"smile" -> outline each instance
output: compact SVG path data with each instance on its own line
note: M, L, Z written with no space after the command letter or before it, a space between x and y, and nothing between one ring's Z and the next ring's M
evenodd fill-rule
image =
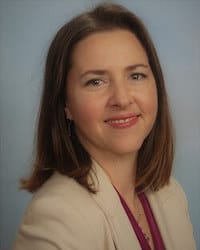
M133 126L137 123L139 116L140 115L132 115L134 116L125 117L114 118L106 120L107 125L108 124L114 128L127 128Z

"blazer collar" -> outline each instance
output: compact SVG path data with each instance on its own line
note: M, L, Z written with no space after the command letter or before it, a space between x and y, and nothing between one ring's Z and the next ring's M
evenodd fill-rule
M118 249L130 250L134 249L136 250L140 250L141 248L136 235L133 232L133 230L128 218L121 204L119 197L110 180L108 176L100 165L93 159L92 178L96 188L98 191L93 197L93 198L101 209L105 215L108 222L109 222L113 236L113 239ZM154 192L149 192L146 194L150 203L151 207L166 247L166 249L173 249L172 244L171 246L170 232L168 232L167 225L163 209L163 194L166 198L165 190Z
M111 183L109 178L102 168L93 160L93 165L92 178L94 182L95 186L98 191L97 194L93 195L93 198L96 202L103 212L110 226L112 234L113 239L116 245L116 249L125 250L140 250L141 248L137 238L133 231L132 227L126 214L122 206L118 195L116 191Z
M170 237L170 233L168 230L167 224L166 217L165 213L167 212L163 201L163 198L169 196L169 194L165 192L165 188L164 188L159 191L151 192L149 192L146 194L148 198L152 210L158 226L162 237L165 245L166 249L170 249L168 250L174 249L172 245L172 240Z

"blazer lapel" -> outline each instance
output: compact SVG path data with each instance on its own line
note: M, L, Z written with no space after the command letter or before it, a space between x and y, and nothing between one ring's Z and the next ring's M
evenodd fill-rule
M92 175L93 180L98 191L93 197L96 202L105 215L111 230L112 236L115 243L117 249L124 250L140 250L141 248L136 236L133 231L132 227L119 199L118 195L115 190L111 183L109 178L102 168L93 160L93 168L94 172Z
M161 195L158 190L157 192L152 193L152 192L147 193L147 196L149 201L155 218L165 245L166 249L169 250L173 250L172 241L170 237L170 232L168 231L166 218L165 218L163 206L162 197L161 197L162 195L166 197L166 193Z

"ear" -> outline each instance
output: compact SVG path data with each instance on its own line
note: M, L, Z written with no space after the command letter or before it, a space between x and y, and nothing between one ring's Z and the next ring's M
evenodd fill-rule
M69 108L67 104L66 103L65 110L66 118L70 120L73 120L73 118Z

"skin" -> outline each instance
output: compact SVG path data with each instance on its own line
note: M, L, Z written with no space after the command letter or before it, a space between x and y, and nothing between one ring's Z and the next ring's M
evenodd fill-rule
M148 61L146 53L142 46L134 34L126 30L117 29L111 31L101 32L90 35L77 44L72 54L72 66L69 72L67 80L67 101L65 110L68 118L74 121L76 132L82 144L90 154L104 169L110 178L112 183L119 191L129 206L134 215L136 201L141 206L136 195L133 195L137 154L144 140L151 130L155 121L157 113L157 92L155 80ZM148 233L148 225L144 219L144 227Z
M74 121L77 135L82 143L92 156L98 162L109 171L114 162L118 162L123 163L124 169L127 164L132 170L136 160L138 151L144 140L151 130L155 120L157 112L157 94L155 81L151 69L149 65L147 56L144 50L134 34L129 31L123 30L115 30L113 31L97 33L89 36L77 44L72 56L72 67L68 75L67 82L67 102L66 109L67 117ZM126 123L122 123L122 127L114 127L117 118L123 118L132 117L134 125L130 126ZM110 124L114 121L114 125Z

